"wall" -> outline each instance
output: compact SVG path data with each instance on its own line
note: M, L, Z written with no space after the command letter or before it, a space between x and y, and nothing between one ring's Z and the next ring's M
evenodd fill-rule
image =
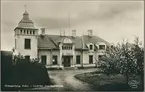
M50 65L51 64L50 60L51 62L50 51L48 50L39 50L38 55L40 56L38 56L40 60L41 63L41 57L42 55L46 55L47 56L47 60L46 65Z
M55 55L57 55L57 62L58 60L57 65L61 64L60 63L60 54L59 50L53 50L52 52L52 56ZM52 61L52 60L51 59L51 61Z
M37 58L37 36L31 36L33 35L29 36L25 36L21 35L22 36L15 36L16 42L16 48L17 52L24 56L26 55L30 55L30 58ZM27 38L31 39L31 49L24 49L24 39Z
M83 64L89 64L89 58L88 51L83 51Z
M60 54L59 50L51 50L53 51L49 50L39 50L38 54L40 59L40 63L41 61L41 57L42 55L46 55L47 57L47 61L46 66L53 66L51 67L55 66L53 67L58 67L60 63ZM58 63L57 65L53 65L52 62L52 57L53 55L57 55L57 59Z
M76 56L79 55L80 55L80 61L82 57L81 52L82 51L75 51L74 60L74 64L76 64ZM81 60L80 62L82 62Z
M93 63L96 63L98 59L98 53L95 51L83 51L83 64L89 64L89 55L93 55Z

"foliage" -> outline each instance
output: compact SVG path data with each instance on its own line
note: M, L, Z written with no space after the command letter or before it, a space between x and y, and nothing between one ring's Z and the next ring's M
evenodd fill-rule
M8 83L8 79L11 77L12 73L13 65L11 61L12 61L12 52L5 51L1 51L1 90L5 90L4 85Z
M107 74L109 75L110 74L120 74L118 73L126 75L129 74L143 74L144 52L143 48L140 45L139 38L136 38L134 41L134 43L130 43L126 41L126 42L124 41L120 44L116 45L118 46L112 46L108 49L106 53L107 53L105 57L103 59L106 63L101 65L101 70Z
M6 59L10 57L9 56L5 56L6 55L2 56L2 62L10 62L8 63L2 63L2 66L6 66L11 65L11 67L9 68L5 68L5 67L1 70L5 72L2 73L2 80L4 79L8 81L4 81L2 86L3 88L3 90L19 90L23 89L23 88L7 88L4 87L5 84L10 85L21 85L21 86L22 87L22 85L30 85L28 86L30 87L34 87L31 85L48 85L52 84L50 82L49 75L48 75L46 67L42 64L38 63L38 59L28 60L24 59L23 56L20 55L16 56L16 54L13 58L13 64L12 62L12 58L10 59ZM12 55L10 56L11 58L12 56Z

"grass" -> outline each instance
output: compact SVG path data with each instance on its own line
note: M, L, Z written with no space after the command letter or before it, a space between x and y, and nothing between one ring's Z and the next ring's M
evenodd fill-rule
M75 75L74 77L82 81L93 85L93 89L98 90L104 90L102 91L109 90L127 90L126 79L125 81L125 76L119 74L114 76L113 75L109 76L106 75L102 73L90 72L91 73L86 73Z

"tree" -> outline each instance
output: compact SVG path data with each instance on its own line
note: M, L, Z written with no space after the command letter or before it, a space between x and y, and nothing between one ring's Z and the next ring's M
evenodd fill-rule
M140 42L138 36L136 39L135 37L134 43L129 43L128 41L124 41L124 39L122 43L115 46L108 47L110 48L106 51L106 55L103 60L107 63L106 64L102 64L101 66L101 70L108 75L113 74L120 74L118 73L125 75L127 80L127 84L128 82L128 76L131 76L135 74L137 75L141 75L142 77L142 82L143 80L143 75L144 59L144 52L143 47L140 46Z

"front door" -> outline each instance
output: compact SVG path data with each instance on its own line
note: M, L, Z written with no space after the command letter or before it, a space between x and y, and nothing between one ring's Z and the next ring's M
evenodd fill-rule
M70 65L71 58L70 60L70 56L64 56L64 67L70 67L71 63Z

